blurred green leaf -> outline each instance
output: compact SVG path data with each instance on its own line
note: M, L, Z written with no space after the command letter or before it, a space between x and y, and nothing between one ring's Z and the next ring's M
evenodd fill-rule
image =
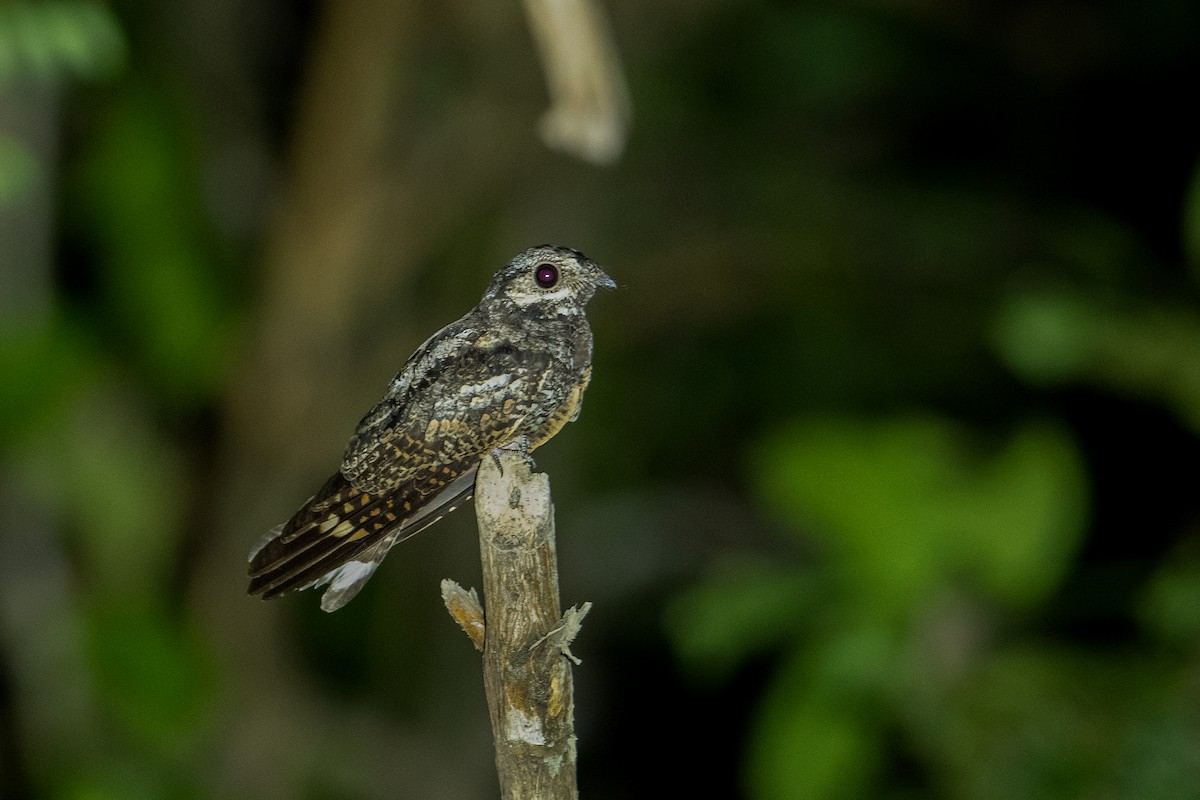
M76 178L76 187L88 235L95 239L108 321L159 389L176 398L195 400L213 391L222 373L231 334L232 300L238 290L223 284L221 271L197 206L193 153L188 149L186 130L154 88L132 84L106 108Z
M1200 541L1190 538L1173 554L1152 578L1145 592L1141 606L1141 617L1147 626L1169 642L1187 647L1194 647L1200 643Z
M164 800L163 788L148 769L137 770L129 765L107 763L89 764L86 769L72 775L54 775L57 783L51 796L58 800Z
M955 527L960 535L956 565L998 597L1024 607L1041 600L1055 589L1068 569L1084 534L1089 504L1084 463L1073 441L1060 429L1035 423L1017 431L999 451L976 466L975 484L957 499Z
M109 77L120 68L126 58L126 43L116 18L107 6L94 2L70 2L66 0L50 0L41 2L8 2L0 4L0 83L24 75L40 78L68 75L86 79Z
M104 606L92 616L88 638L89 651L102 699L130 733L165 755L183 755L199 738L208 722L215 686L213 667L207 655L187 628L145 605L137 603Z
M41 167L30 151L20 141L0 134L0 209L17 205L26 194L44 178Z
M997 350L1013 370L1030 381L1045 383L1085 382L1108 387L1168 406L1192 429L1200 432L1200 315L1187 307L1153 306L1140 308L1118 307L1065 292L1028 292L1012 298L998 313L993 338Z
M93 374L97 352L74 325L56 314L46 319L23 322L8 319L0 328L0 382L0 443L11 445L17 440L39 432L59 419L75 394Z
M1169 665L1139 657L1126 659L1033 648L996 652L947 698L941 725L919 728L927 744L940 751L936 760L947 766L948 796L970 800L1005 800L1016 797L1043 800L1071 797L1105 797L1117 800L1186 800L1200 783L1200 759L1195 748L1200 726L1194 714L1182 713L1180 703L1191 703Z
M803 421L767 437L754 456L752 470L763 503L795 527L824 541L862 604L886 614L906 614L943 586L967 578L1000 599L1023 606L1044 596L1060 579L1083 530L1086 491L1082 468L1072 442L1059 430L1030 424L991 452L965 429L953 423L931 418L908 418L874 423L845 419Z
M180 540L178 532L185 473L180 453L154 429L136 396L113 385L110 378L94 382L62 408L56 427L45 432L38 446L30 449L26 466L30 478L40 483L46 505L57 508L77 535L86 578L101 594L145 598L161 591Z
M1086 370L1095 353L1095 329L1100 323L1100 313L1081 299L1064 294L1055 296L1026 295L1014 299L1001 313L996 330L996 343L1001 354L1015 371L1032 382L1041 383L1066 380Z
M796 634L798 627L814 608L820 590L814 575L797 567L738 560L717 565L707 576L671 601L665 613L666 629L681 660L700 680L716 682L727 678L745 660L777 646Z
M756 800L831 800L861 797L873 781L880 749L879 715L872 711L868 697L860 692L830 690L831 671L822 679L814 675L814 666L811 654L800 651L793 654L775 676L761 699L760 709L752 728L745 764L745 779L748 795Z

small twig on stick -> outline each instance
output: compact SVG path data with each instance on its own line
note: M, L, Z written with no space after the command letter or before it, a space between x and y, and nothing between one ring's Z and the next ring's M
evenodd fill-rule
M487 458L480 466L476 486L476 508L480 534L486 620L473 589L468 592L452 581L442 581L442 596L452 616L478 647L482 636L484 676L503 800L573 800L578 797L575 776L576 752L573 725L573 691L571 663L579 664L569 648L591 603L560 613L553 512L547 475L532 472L527 457L515 452L498 451L498 459Z
M452 617L470 638L477 651L484 652L484 613L475 589L466 590L452 579L442 579L441 588L443 601Z

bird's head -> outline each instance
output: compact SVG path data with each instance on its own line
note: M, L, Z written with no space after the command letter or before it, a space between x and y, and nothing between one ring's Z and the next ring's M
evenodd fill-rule
M519 254L494 276L484 296L484 301L508 301L520 308L549 315L558 314L580 313L598 288L616 289L616 284L598 265L579 252L565 247L549 245L538 245Z

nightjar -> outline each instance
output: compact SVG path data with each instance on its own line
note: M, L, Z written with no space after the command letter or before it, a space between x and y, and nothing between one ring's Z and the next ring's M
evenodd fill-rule
M320 607L334 612L355 596L394 545L422 530L471 497L479 463L498 448L537 449L579 415L582 397L590 379L593 337L583 310L598 288L616 288L612 279L582 253L563 247L540 245L519 254L495 275L479 303L466 315L434 334L415 352L391 382L383 399L361 420L346 449L339 469L288 521L272 529L249 557L250 593L269 598L294 590L326 586Z

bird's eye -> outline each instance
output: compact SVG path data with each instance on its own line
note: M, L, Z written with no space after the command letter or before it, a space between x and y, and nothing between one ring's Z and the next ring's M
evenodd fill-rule
M557 283L559 276L557 268L551 264L543 263L538 266L535 271L535 279L538 285L544 288L551 288Z

